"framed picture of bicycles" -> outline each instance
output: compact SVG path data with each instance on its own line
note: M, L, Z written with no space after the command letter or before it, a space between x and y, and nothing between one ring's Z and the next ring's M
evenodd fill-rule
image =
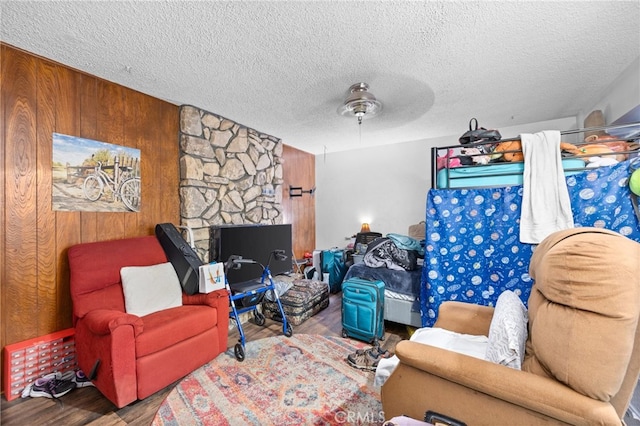
M123 212L139 212L141 203L140 162L140 150L119 145L56 133L53 133L52 192L53 210L64 211Z

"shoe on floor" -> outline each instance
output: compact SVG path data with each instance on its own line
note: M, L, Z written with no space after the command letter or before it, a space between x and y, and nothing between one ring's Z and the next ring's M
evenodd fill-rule
M360 355L368 352L372 354L371 355L375 357L389 358L393 355L387 350L386 350L379 346L373 346L373 347L365 349L360 349L356 350L355 354Z
M376 370L380 357L373 355L371 351L364 351L366 352L349 354L347 357L347 362L353 367L360 369L374 371Z
M42 380L40 381L55 379L60 379L62 374L58 372L54 372L46 375L36 380ZM31 396L30 394L33 387L35 383L35 381L30 383L24 388L24 389L21 394L21 398L26 398Z
M380 347L375 348L378 352L378 356L381 358L390 358L392 355L393 354L389 351Z
M62 375L59 373L53 373L37 379L32 383L29 395L31 397L35 397L58 398L66 394L75 388L76 384L73 380L67 379L61 379Z
M72 379L76 384L76 387L83 387L94 386L94 385L85 374L82 370L78 370L74 372Z

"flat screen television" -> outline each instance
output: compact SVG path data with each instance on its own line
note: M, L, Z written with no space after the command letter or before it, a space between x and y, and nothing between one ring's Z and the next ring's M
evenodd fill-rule
M270 268L273 276L280 274L292 272L293 264L291 257L292 253L292 229L290 224L282 224L278 225L219 225L210 227L210 261L226 262L231 255L239 255L246 259L252 259L266 265L273 250L277 249L284 250L286 260L279 261L272 257L270 264ZM230 284L259 280L263 271L260 265L250 264L243 264L241 268L227 271L227 277Z

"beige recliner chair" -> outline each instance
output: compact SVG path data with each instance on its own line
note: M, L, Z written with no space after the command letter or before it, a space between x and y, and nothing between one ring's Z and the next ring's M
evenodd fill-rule
M427 409L454 418L469 425L536 425L541 424L620 425L638 380L640 361L638 317L640 313L640 244L611 231L593 228L576 228L551 234L536 249L531 260L529 271L534 283L528 302L528 336L522 371L416 342L402 341L395 347L400 363L382 387L383 409L386 419L403 414L421 420ZM461 333L488 335L493 308L458 302L446 302L441 305L436 326Z

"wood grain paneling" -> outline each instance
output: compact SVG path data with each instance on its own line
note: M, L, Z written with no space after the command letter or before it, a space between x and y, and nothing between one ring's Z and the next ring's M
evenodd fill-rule
M4 333L8 341L16 341L24 333L35 335L38 329L36 311L38 301L37 284L37 223L36 219L37 199L36 173L37 169L36 152L36 59L22 52L5 50L2 60L4 73L2 90L6 108L3 114L5 121L5 162L4 166L5 180L5 221L2 225L5 233L5 279L2 284L2 290L6 297L7 304L2 308L3 317L2 326L6 328Z
M97 125L97 79L82 74L80 77L80 136L84 138L95 140L97 139L96 129ZM97 241L97 221L98 213L94 212L83 212L81 215L81 232L82 242L93 242Z
M123 145L125 140L124 131L124 109L123 88L108 82L100 80L98 83L97 136L98 140L112 144ZM125 235L124 228L124 214L117 212L103 212L97 216L97 229L102 238L107 240L120 238Z
M158 104L159 114L159 120L157 124L158 129L161 135L174 135L173 143L166 144L159 154L159 162L167 167L179 170L179 126L179 116L169 104ZM166 189L165 195L154 198L161 203L158 211L162 211L168 214L172 217L180 217L179 179L172 175L165 173L163 168L158 168L157 173L161 174L159 180L160 184L159 189L161 193ZM163 218L157 217L154 223L161 222ZM179 225L179 222L174 223Z
M145 126L140 126L139 123L144 123L148 121L144 119L142 108L145 96L137 92L127 91L123 92L124 112L124 120L123 124L124 138L123 145L134 148L140 149L139 141L144 139L144 132ZM124 235L129 236L137 236L138 219L140 213L131 213L123 214Z
M77 243L152 234L157 222L179 223L178 186L179 178L178 155L178 107L166 102L77 71L1 43L0 80L2 84L0 96L0 165L0 273L2 294L0 308L1 346L46 334L72 326L72 306L69 289L68 248ZM110 213L54 211L52 207L52 136L54 132L140 148L144 166L142 198L147 205L140 213Z
M56 225L55 233L56 245L53 249L56 254L57 288L56 315L58 326L56 330L72 327L72 307L70 298L68 261L66 253L69 246L82 242L81 231L81 212L55 211ZM81 75L68 68L61 66L56 66L57 86L57 92L55 96L56 106L56 122L55 131L62 134L79 136L80 128L80 103L79 88L81 80ZM51 173L51 168L48 169L45 173ZM47 143L52 145L52 140Z
M291 223L293 235L293 250L296 258L301 259L305 252L309 252L315 249L315 197L306 193L299 197L289 197L289 186L300 187L305 191L315 187L315 156L306 152L284 145L283 154L284 163L283 172L283 207L284 223Z
M52 204L52 174L50 174L52 157L52 134L55 128L56 102L57 87L56 66L39 60L37 66L37 208L37 250L36 259L38 263L37 274L37 300L55 300L57 294L55 236L55 215L51 208ZM36 313L38 318L37 323L44 327L51 329L57 329L56 305L40 305Z
M6 228L5 213L6 209L2 206L5 206L5 172L7 164L5 155L6 145L6 130L5 126L6 120L6 112L4 91L0 91L0 165L3 169L0 172L0 207L0 228ZM4 307L7 302L7 295L5 285L7 281L7 277L5 273L5 232L0 229L0 320L4 323L5 318L4 313ZM8 62L5 60L0 60L0 88L4 87L6 80L7 71L6 66ZM3 347L7 337L3 326L0 330L0 343ZM0 58L5 58L9 51L4 46L0 44Z
M145 108L146 120L154 125L146 127L146 138L142 140L140 148L142 152L141 161L141 183L143 190L143 195L155 189L161 189L160 179L163 171L162 160L159 160L155 165L152 159L145 153L154 151L154 155L159 159L163 157L162 150L159 150L155 141L160 137L161 132L159 128L160 112L160 107L156 105L149 105L149 107ZM141 212L149 222L157 222L157 214L162 208L162 197L148 197L144 196L141 200Z

